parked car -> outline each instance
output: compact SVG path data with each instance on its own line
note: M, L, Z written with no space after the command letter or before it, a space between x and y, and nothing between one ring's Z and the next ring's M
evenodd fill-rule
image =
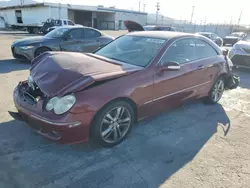
M215 42L218 46L222 46L223 44L223 39L216 34L211 32L198 32L197 34L204 36Z
M227 57L227 51L223 51L212 41L202 36L191 34L161 31L144 31L142 32L132 32L120 37L91 54L86 54L67 52L46 52L34 59L30 70L30 74L27 80L20 82L14 91L14 102L19 114L11 114L14 116L28 122L35 131L47 138L62 143L77 143L87 141L90 137L96 142L104 146L114 146L126 138L132 127L137 121L157 114L165 110L173 108L182 104L189 100L200 99L212 104L217 103L222 96L224 90L237 87L238 78L232 75L232 63Z
M130 25L130 29L128 29L129 32L138 31L174 31L183 32L183 30L177 27L166 26L162 25L149 25L143 26L136 22L128 20L124 21L124 23L125 26Z
M154 26L150 25L147 25L143 27L145 31L176 31L183 32L183 30L179 29L181 28L169 26L159 25Z
M229 57L233 63L234 66L239 67L250 68L250 34L249 34L246 36L241 40L235 44L233 46L229 53Z
M224 37L223 40L223 45L233 45L239 41L244 37L246 36L246 33L242 32L234 32L229 35Z
M34 58L47 51L62 51L85 52L92 52L101 46L113 40L114 38L105 34L102 32L93 28L85 27L76 27L68 26L60 28L54 30L44 36L31 37L15 41L11 47L12 53L15 58L18 58L31 60Z

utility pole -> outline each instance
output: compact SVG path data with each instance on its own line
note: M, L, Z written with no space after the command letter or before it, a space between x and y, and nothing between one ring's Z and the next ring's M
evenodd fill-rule
M146 8L146 4L144 2L143 7L143 12L145 12Z
M192 11L191 16L190 23L192 23L194 12L195 6L192 6Z
M158 16L160 9L160 5L159 1L157 1L156 6L156 23L158 23Z
M141 9L141 0L139 0L139 13Z
M238 27L239 25L241 20L242 14L242 10L241 10L238 21Z

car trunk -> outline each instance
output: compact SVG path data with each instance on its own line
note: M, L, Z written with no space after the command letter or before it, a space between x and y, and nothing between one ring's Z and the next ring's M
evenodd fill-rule
M146 30L142 27L144 26L142 26L138 23L133 21L127 21L129 20L125 21L124 20L124 24L126 28L127 28L129 32L140 31L144 31Z

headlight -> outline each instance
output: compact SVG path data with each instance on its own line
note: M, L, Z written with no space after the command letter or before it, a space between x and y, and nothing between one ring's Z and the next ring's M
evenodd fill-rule
M54 109L54 107L58 101L60 99L58 97L54 97L50 99L46 105L46 110L49 111L50 111Z
M48 111L52 111L50 110L54 109L55 114L60 115L66 112L71 109L74 104L75 104L76 100L75 96L73 95L67 95L61 98L57 97L55 97L51 98L46 105L46 110Z
M26 50L34 48L34 46L24 46L20 47L21 49Z

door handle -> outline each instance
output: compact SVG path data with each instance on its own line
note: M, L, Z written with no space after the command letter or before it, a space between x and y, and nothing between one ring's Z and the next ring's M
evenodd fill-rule
M201 65L197 67L197 70L202 70L206 68L204 65Z

